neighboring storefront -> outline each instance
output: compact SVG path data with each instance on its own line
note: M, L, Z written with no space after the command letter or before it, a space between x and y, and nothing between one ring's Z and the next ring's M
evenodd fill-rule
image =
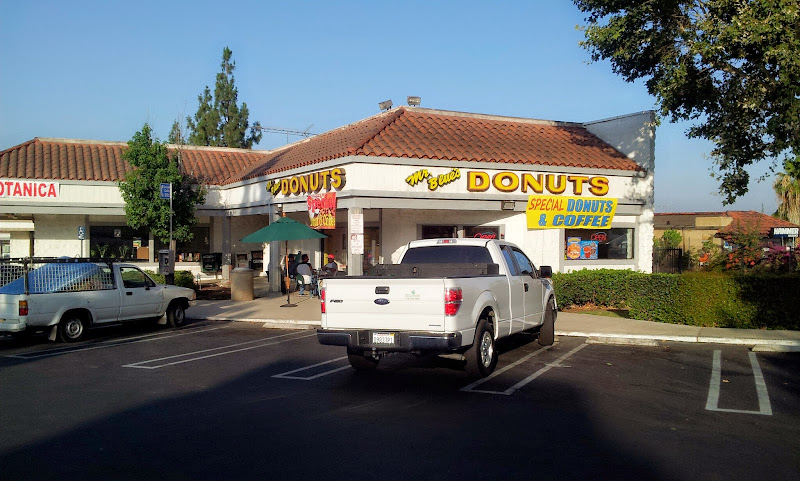
M244 244L238 240L285 214L321 230L328 238L289 243L290 251L308 253L315 268L324 264L330 253L343 270L356 275L371 264L396 261L406 243L417 238L450 237L502 238L520 245L537 265L550 265L562 272L586 268L627 268L647 272L651 270L653 220L654 116L649 112L578 124L400 107L274 151L182 147L183 169L205 179L210 189L205 204L198 209L198 225L193 243L178 247L178 266L199 270L203 254L219 253L223 274L238 265L277 270L278 245ZM117 170L91 174L90 169L54 172L46 163L112 164L126 144L45 139L38 139L0 153L0 181L12 195L0 194L0 240L7 240L9 256L92 255L104 250L151 260L161 245L146 232L125 227L123 205L116 182L129 167L116 160ZM16 196L16 182L31 184L30 195Z
M703 244L709 242L724 248L730 248L733 235L738 234L748 234L757 235L765 245L771 245L788 248L797 247L800 234L800 226L787 221L754 211L726 211L722 212L701 212L657 213L654 219L654 231L656 239L660 238L666 230L675 230L681 234L681 247L686 251L699 251L703 249Z

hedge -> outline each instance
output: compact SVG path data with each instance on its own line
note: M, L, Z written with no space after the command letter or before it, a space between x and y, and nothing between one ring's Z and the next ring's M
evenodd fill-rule
M174 272L174 285L182 287L185 287L197 290L197 286L194 280L192 272L183 270ZM166 284L165 276L149 270L144 271L156 282L160 284Z
M718 273L650 274L628 271L606 270L585 270L568 273L556 273L553 277L559 307L566 308L576 305L594 304L601 307L628 308L630 317L637 319L709 327L722 327L772 329L800 329L800 274L738 274L734 275Z

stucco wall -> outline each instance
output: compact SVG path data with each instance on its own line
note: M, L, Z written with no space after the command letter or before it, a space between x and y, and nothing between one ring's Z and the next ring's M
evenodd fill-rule
M78 238L78 227L84 225L85 215L47 215L41 214L34 217L35 226L33 255L39 257L57 257L66 256L75 257L88 256L89 252L82 252L81 247L82 242Z
M9 246L10 248L10 255L12 258L27 257L31 255L30 249L31 245L30 239L31 237L31 232L27 231L20 231L16 232L10 232Z

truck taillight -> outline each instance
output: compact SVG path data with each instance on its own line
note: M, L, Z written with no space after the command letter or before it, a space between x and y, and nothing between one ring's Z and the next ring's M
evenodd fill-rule
M320 299L321 313L326 313L326 289L321 287L320 292Z
M29 312L28 305L28 301L26 300L23 300L19 301L19 316L27 316Z
M450 316L455 316L458 312L461 306L462 302L463 296L461 288L447 288L445 291L445 315Z

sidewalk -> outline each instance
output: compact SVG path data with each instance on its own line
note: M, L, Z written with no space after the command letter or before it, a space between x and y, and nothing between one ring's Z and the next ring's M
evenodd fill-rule
M590 343L654 345L659 341L702 343L734 344L750 346L755 351L785 351L800 352L800 331L772 330L756 330L725 328L710 328L662 323L575 313L559 312L556 323L556 335L561 336L587 337ZM289 298L293 307L284 307L287 303L287 295L266 292L265 286L258 283L255 290L256 299L252 301L236 302L229 300L208 301L198 300L195 305L187 310L187 318L195 319L258 322L269 328L315 329L320 326L320 302L318 298L300 295L294 291Z

